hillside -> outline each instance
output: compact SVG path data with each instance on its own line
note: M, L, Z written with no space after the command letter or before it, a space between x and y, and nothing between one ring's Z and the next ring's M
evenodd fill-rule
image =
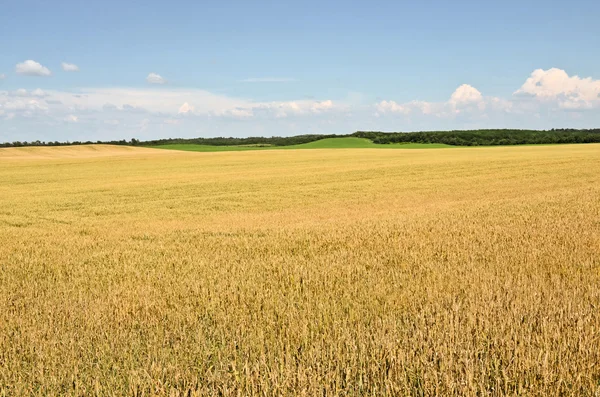
M339 137L335 138L328 138L302 144L285 146L260 146L256 145L220 146L208 145L186 144L170 144L151 146L146 146L152 148L204 152L244 151L262 150L317 149L350 149L354 148L391 149L424 149L450 147L449 145L439 144L406 143L400 144L376 144L372 141L366 138L346 137Z

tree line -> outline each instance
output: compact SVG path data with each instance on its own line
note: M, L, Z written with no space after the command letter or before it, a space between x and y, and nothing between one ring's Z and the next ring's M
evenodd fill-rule
M269 146L288 146L307 143L327 138L346 137L352 135L337 135L333 134L327 135L308 134L288 137L248 137L244 138L228 137L196 138L171 138L143 141L133 138L129 140L95 141L68 141L64 142L54 141L19 141L0 143L0 147L52 146L62 146L77 145L100 144L122 145L139 146L155 146L169 144L192 144L218 146L262 145Z
M153 140L141 142L142 145L148 146L152 146L168 144L192 144L218 146L262 145L269 146L288 146L308 143L322 139L348 136L350 135L336 135L332 134L328 135L306 134L308 135L302 135L287 137L273 136L275 137L248 137L244 138L224 137L181 139L183 138Z
M143 141L133 138L129 140L60 142L56 141L20 141L0 143L0 147L49 146L61 146L91 144L101 144L143 146L155 146L169 144L191 144L221 146L255 145L276 146L287 146L307 143L327 138L356 137L369 139L377 144L410 143L438 143L456 146L483 146L506 145L541 144L585 143L600 143L600 129L561 129L539 130L497 129L484 129L480 130L425 131L419 132L398 132L358 131L352 134L340 135L324 135L310 134L287 137L248 137L244 138L226 137L200 138L172 138Z
M135 139L131 139L130 141L124 140L100 141L66 141L62 142L58 141L42 141L38 140L34 141L20 141L8 142L0 143L0 148L15 147L42 146L67 146L82 145L99 144L122 145L137 145L141 142Z
M389 133L373 131L358 131L351 136L371 139L374 143L381 144L404 143L438 143L456 146L483 146L506 145L541 144L589 143L600 143L600 129L562 129L538 130L493 129L483 130L424 131L420 132L395 132Z

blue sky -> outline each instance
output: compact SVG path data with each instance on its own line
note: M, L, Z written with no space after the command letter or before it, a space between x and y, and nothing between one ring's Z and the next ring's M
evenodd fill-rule
M199 2L195 1L20 1L4 2L0 16L0 141L23 140L66 140L210 136L287 135L306 133L348 133L359 129L407 131L426 129L600 127L600 24L600 1L547 2L529 1L318 2L246 1Z

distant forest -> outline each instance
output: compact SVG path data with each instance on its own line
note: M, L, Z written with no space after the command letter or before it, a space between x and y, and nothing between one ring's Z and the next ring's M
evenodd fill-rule
M96 141L80 141L66 142L50 141L46 142L42 141L23 142L19 141L14 142L0 143L0 147L48 146L58 146L100 144L122 145L135 146L155 146L169 144L192 144L218 146L260 145L271 146L286 146L307 143L327 138L345 137L354 136L354 134L349 135L303 135L288 137L251 137L243 138L225 137L203 138L171 138L145 141L141 141L134 138L130 140Z
M276 146L287 146L307 143L327 138L348 137L354 137L370 139L377 144L408 143L438 143L457 146L482 146L538 144L595 143L600 143L600 129L562 129L540 130L487 129L482 130L425 131L421 132L393 132L359 131L352 134L342 135L301 135L289 137L256 137L238 138L230 137L196 138L187 139L181 138L174 138L144 141L140 141L136 139L112 141L77 141L71 142L45 141L20 142L22 141L0 143L0 147L49 146L60 146L90 144L105 144L139 146L155 146L169 144L192 144L222 146L255 145Z
M416 132L404 133L400 132L394 133L372 132L360 131L351 135L353 136L367 138L378 144L403 143L438 143L457 146L483 146L506 145L541 144L591 143L600 143L600 129L579 130L575 129L527 130L497 129L487 130L465 130Z

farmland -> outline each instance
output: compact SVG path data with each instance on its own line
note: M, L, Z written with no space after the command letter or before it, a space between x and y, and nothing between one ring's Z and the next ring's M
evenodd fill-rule
M278 150L301 149L340 149L361 148L406 149L420 149L453 147L445 144L427 143L408 143L386 144L375 144L370 140L365 138L347 137L340 137L338 138L330 138L322 139L307 143L294 145L284 146L258 145L237 145L225 146L207 145L191 144L187 143L181 144L166 144L151 146L153 148L191 151L206 152L238 151L261 150Z
M384 150L369 148L306 150L255 150L207 153L104 145L0 149L0 395L415 395L593 395L600 391L600 170L600 144L575 145Z

